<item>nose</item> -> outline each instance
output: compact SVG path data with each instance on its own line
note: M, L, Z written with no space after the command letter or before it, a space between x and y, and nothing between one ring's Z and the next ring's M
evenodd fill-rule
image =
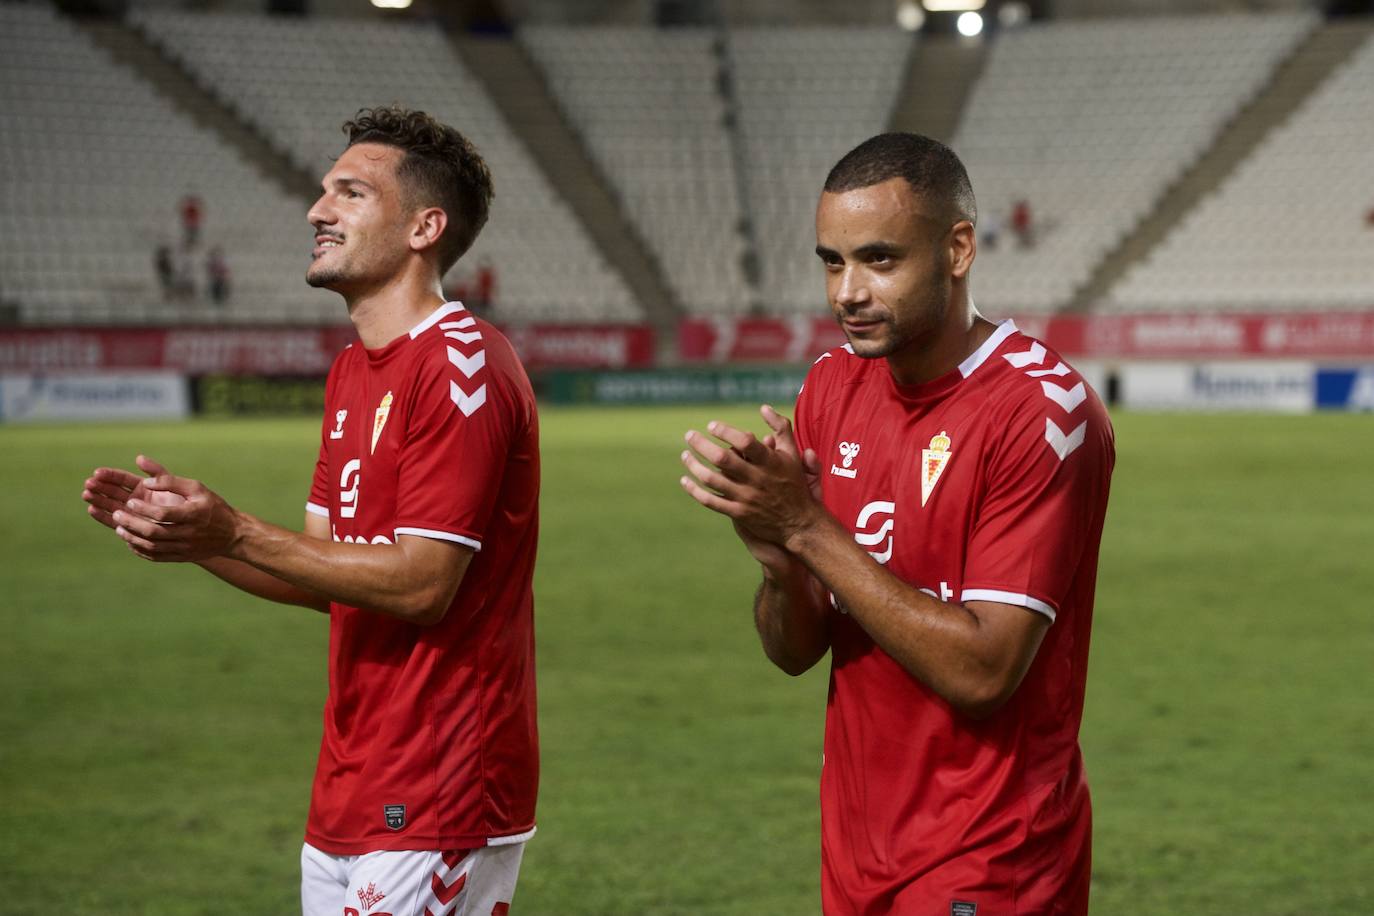
M307 220L311 226L316 228L317 230L323 226L332 224L336 218L332 211L328 206L327 202L328 194L322 194L307 212Z
M860 304L868 300L868 287L862 277L853 266L847 266L834 276L833 301L836 306L843 308Z

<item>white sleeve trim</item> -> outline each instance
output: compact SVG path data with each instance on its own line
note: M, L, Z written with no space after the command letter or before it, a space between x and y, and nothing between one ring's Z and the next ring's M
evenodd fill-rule
M411 527L395 528L395 535L410 535L442 540L458 543L469 547L476 551L480 552L482 547L481 542L467 537L437 530Z
M312 514L328 518L330 514L328 508L311 502L307 501L306 506L306 511Z
M1021 606L1045 615L1053 623L1056 618L1056 610L1050 605L1040 600L1027 595L997 590L985 589L966 589L961 593L960 602L973 600L992 601Z
M532 838L537 831L537 827L523 833L512 835L487 838L486 845L491 846L512 845L525 842Z

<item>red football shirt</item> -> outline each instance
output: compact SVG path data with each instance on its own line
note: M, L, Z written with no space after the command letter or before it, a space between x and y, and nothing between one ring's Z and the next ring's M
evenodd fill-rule
M387 544L406 534L449 541L476 551L442 623L424 628L364 609L334 603L331 608L328 702L306 836L309 843L330 854L347 855L379 850L457 849L522 839L532 831L538 778L532 584L536 548L539 465L536 406L530 382L508 341L491 326L450 301L407 334L376 351L353 344L336 359L329 376L320 453L307 510L327 517L335 541Z
M1021 606L1052 621L1028 674L1007 704L983 722L966 718L900 667L842 610L832 611L832 663L821 788L823 908L833 914L924 913L1086 913L1090 854L1090 807L1077 738L1082 712L1098 552L1114 458L1113 434L1105 409L1077 373L1044 345L1019 333L1009 320L955 371L923 385L897 385L884 359L861 359L844 347L825 354L811 369L795 410L798 440L821 460L824 503L875 559L902 580L948 602L986 600Z

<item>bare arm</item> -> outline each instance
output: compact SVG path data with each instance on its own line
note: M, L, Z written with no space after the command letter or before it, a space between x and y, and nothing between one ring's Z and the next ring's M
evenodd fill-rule
M126 509L130 499L146 501L151 504L170 506L182 504L185 498L175 493L149 491L144 484L147 478L121 469L99 468L86 480L83 498L88 504L88 514L99 523L117 532L121 526L114 518L115 513ZM224 557L214 557L197 562L200 566L224 581L254 596L280 603L300 606L328 613L330 603L327 597L301 588L242 562ZM326 519L306 513L305 532L314 537L328 540L330 535ZM150 474L167 473L160 465L140 456L139 465Z
M1043 615L1022 607L995 602L975 601L960 604L943 601L905 583L872 559L841 525L827 514L786 537L786 547L833 592L842 606L877 644L911 674L959 710L977 719L992 714L1010 698L1028 671L1050 622Z
M692 474L682 484L701 504L730 517L759 540L771 544L806 568L819 583L829 590L878 645L909 672L958 709L974 717L990 715L1012 695L1032 661L1049 623L1043 616L1023 608L992 602L948 603L932 597L897 578L873 560L806 487L796 458L729 426L717 423L707 427L724 445L697 432L689 433L688 440L699 457L683 458Z
M301 606L328 614L330 607L330 599L322 594L304 589L244 562L226 557L214 557L197 562L199 566L231 585L257 597L280 603ZM304 526L305 535L322 540L329 540L328 519L306 512Z
M148 498L133 497L110 515L118 533L137 554L152 561L199 562L219 577L254 594L313 607L330 600L375 611L423 626L440 622L451 603L473 554L461 545L421 537L401 536L396 544L338 544L323 536L318 522L310 522L304 534L276 526L236 509L200 482L163 473L141 482ZM175 504L161 493L183 498Z
M775 571L765 565L763 580L756 593L754 603L754 620L766 656L778 667L790 675L800 675L816 664L830 647L830 632L823 596L815 579L805 567L797 563L789 563L787 569Z

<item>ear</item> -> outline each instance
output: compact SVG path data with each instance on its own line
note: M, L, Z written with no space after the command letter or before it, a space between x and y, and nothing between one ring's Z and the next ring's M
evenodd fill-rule
M412 251L423 252L434 249L445 230L448 222L447 214L442 208L430 207L419 211L413 218L412 229L409 238L409 244Z
M970 220L960 220L951 228L950 239L951 275L956 279L966 279L976 256L977 242L975 227Z

